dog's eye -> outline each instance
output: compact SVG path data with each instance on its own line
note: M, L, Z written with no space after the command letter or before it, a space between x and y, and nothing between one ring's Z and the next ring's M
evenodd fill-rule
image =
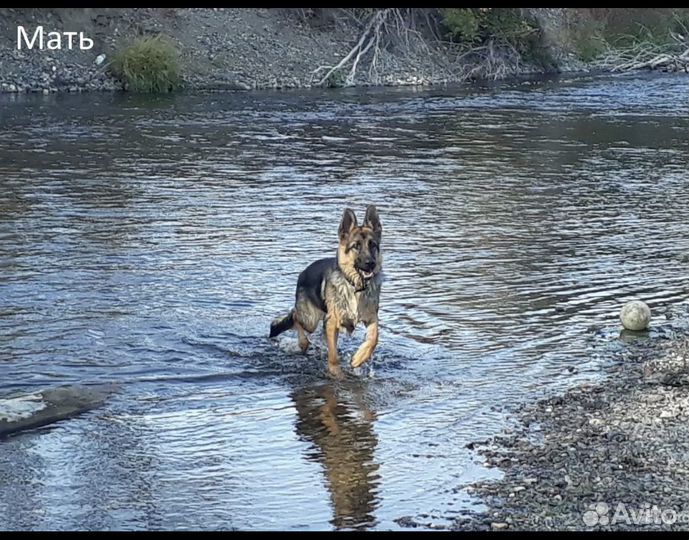
M378 244L376 242L372 241L369 244L369 248L372 250L377 250L378 248Z
M360 242L357 242L351 247L356 250L360 250L361 246Z

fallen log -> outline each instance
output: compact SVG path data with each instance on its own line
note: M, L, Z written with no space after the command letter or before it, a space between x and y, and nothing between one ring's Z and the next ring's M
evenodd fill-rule
M689 71L689 48L680 54L666 52L660 53L650 50L638 50L638 48L632 50L613 53L602 61L601 65L609 69L614 72L624 72L645 69L668 69Z

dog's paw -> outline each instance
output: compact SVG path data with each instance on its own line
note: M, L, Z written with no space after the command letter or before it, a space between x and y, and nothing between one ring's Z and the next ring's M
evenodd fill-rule
M361 366L352 369L352 373L356 376L362 378L374 378L374 371L373 366L371 362L370 362L361 365Z
M345 375L340 366L339 365L329 364L328 367L328 372L330 376L338 380L340 380L344 379Z
M351 367L355 369L359 367L365 363L367 359L365 356L361 354L355 353L352 358L350 363Z

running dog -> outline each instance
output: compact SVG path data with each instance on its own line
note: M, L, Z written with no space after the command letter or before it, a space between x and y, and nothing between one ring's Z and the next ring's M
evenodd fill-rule
M328 351L328 366L331 374L341 376L337 351L338 332L344 328L350 335L358 323L363 322L367 329L366 338L352 358L351 366L355 368L367 362L372 356L378 342L378 312L382 278L382 257L380 249L382 229L376 206L368 205L363 224L358 227L356 215L350 208L345 209L339 228L339 244L336 256L315 261L300 273L297 283L294 306L286 316L271 321L270 338L294 327L298 333L298 342L302 352L306 352L310 344L307 335L315 330L319 322L323 319Z

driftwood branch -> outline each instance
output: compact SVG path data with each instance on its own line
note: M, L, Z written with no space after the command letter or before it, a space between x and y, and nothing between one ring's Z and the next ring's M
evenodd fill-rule
M387 18L394 9L389 8L375 12L370 18L359 40L353 48L334 66L321 66L313 71L312 77L326 69L325 75L315 84L322 85L328 81L332 74L342 69L352 60L352 64L345 81L345 85L352 85L355 78L357 66L362 58L371 48L375 46L374 60L377 60L380 44L380 35L381 29Z
M608 51L597 63L599 67L614 72L625 72L646 69L660 69L689 72L689 45L681 39L675 38L675 43L662 46L645 42L627 48Z

